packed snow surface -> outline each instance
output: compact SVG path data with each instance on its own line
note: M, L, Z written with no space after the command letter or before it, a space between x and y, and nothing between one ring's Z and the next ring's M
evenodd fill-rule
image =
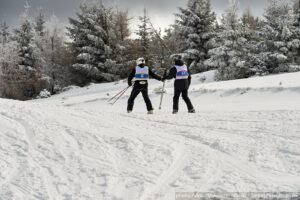
M173 80L166 83L167 92L163 99L162 110L158 110L160 95L154 91L163 84L154 80L150 80L149 91L150 97L155 108L154 115L146 115L146 108L141 95L137 97L133 113L127 115L126 106L130 90L113 106L106 101L128 85L126 81L93 85L83 88L74 87L63 93L50 98L24 102L0 99L0 200L7 200L154 200L174 200L175 192L300 192L300 73L294 73L222 82L214 82L214 71L202 74L194 75L189 94L197 112L196 114L188 114L185 104L180 100L180 112L176 115L172 115Z

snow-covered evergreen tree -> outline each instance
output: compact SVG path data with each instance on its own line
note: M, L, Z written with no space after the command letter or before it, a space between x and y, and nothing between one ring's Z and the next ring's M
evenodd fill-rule
M293 55L295 64L300 65L300 0L294 0L293 6L294 14L294 39L293 43L294 43Z
M0 97L7 97L6 92L10 90L9 84L12 81L8 81L8 77L14 78L16 80L18 76L14 76L17 72L17 68L15 67L19 64L19 60L17 44L15 41L7 40L5 43L1 44L0 53Z
M189 10L187 7L187 9L180 7L179 8L180 13L177 13L175 14L176 18L174 27L177 34L176 35L177 39L178 37L179 48L179 52L183 52L187 49L189 48L189 44L186 42L186 38L187 40L189 33L190 35L189 30L187 27L189 26L189 21L191 17L192 19L192 14ZM179 30L176 30L177 29Z
M157 73L162 74L164 70L165 65L165 61L169 58L168 52L162 38L162 33L161 29L155 29L154 26L151 21L147 16L147 11L148 10L144 9L144 15L140 17L139 16L140 24L138 25L138 29L136 33L138 36L139 49L137 53L136 57L143 57L146 59L147 65L151 66L152 70Z
M35 22L35 30L39 37L40 36L42 37L44 34L45 22L43 10L40 6L40 8L38 8L38 15Z
M148 10L144 9L144 15L139 17L140 22L138 26L138 31L137 29L136 33L138 37L138 40L140 44L140 50L139 57L144 57L149 63L149 60L151 60L149 53L149 49L150 45L152 32L150 27L149 26L149 19L147 16L147 11Z
M43 68L47 67L47 65L46 61L47 57L45 57L44 52L48 48L46 44L46 40L44 36L45 32L45 22L43 10L40 6L40 8L38 8L37 16L36 16L34 24L33 23L34 29L34 35L33 39L36 46L35 50L35 54L41 55L39 58L39 64L41 68Z
M12 73L13 71L17 70L17 67L16 67L19 63L20 59L18 49L17 43L18 42L9 40L1 46L0 51L0 62L1 74L4 75L8 73Z
M239 8L237 1L231 0L228 7L225 12L222 18L222 26L221 30L218 35L217 42L219 43L218 47L217 47L209 51L211 58L207 61L207 65L218 68L217 78L220 80L228 80L233 79L244 78L247 73L247 69L245 61L245 56L247 52L245 45L247 41L243 36L241 29L241 25L238 14Z
M270 0L270 3L265 12L265 23L262 27L262 31L264 34L264 47L263 51L261 55L265 63L267 69L269 73L283 72L289 70L289 64L294 62L294 57L292 51L292 49L299 47L299 40L294 40L293 36L294 34L294 15L292 7L289 2L281 0Z
M165 30L165 34L163 38L165 49L164 67L168 69L168 68L174 64L172 59L170 59L171 57L171 55L178 54L176 53L180 52L181 44L181 40L179 36L179 32L178 23L177 25L176 23L171 25Z
M294 16L295 19L294 24L296 26L300 26L300 0L294 0L293 4Z
M122 77L126 77L131 69L132 67L132 63L134 63L136 59L137 58L131 58L128 50L130 47L130 40L129 38L131 34L129 23L131 19L129 16L128 10L121 10L117 9L113 14L113 19L112 23L113 29L113 35L115 35L115 39L112 40L113 44L115 47L113 50L114 60L117 62L118 70L116 73Z
M214 29L214 24L216 20L216 15L211 9L211 4L210 0L189 0L188 4L186 9L180 7L180 13L176 15L178 18L177 22L182 42L181 44L182 46L181 50L185 53L185 58L190 66L192 72L200 72L208 70L208 66L204 62L210 57L208 53L210 49L214 47L212 38L216 37L215 36Z
M242 25L245 26L246 26L251 29L254 29L258 27L260 22L259 18L255 18L252 14L250 8L247 8L244 12L241 18Z
M3 45L8 41L9 33L9 27L6 23L6 21L4 21L1 23L0 32L0 41Z
M9 39L9 34L8 27L5 21L4 20L1 24L0 35L0 42L1 40L0 49L0 88L3 89L3 85L5 84L4 80L4 76L13 70L16 70L16 66L19 64L19 60L17 44L16 42ZM1 92L3 92L2 89Z
M129 26L129 20L130 22L131 18L129 18L129 15L128 10L118 10L120 9L116 10L113 17L114 31L118 40L119 41L124 42L128 39L131 34L131 32Z
M34 41L34 37L35 33L34 32L34 28L33 24L29 18L28 15L29 10L30 6L26 3L25 10L25 11L21 18L21 24L19 28L14 30L14 40L17 41L19 50L19 55L21 59L21 61L19 67L22 68L31 70L34 69L38 68L38 61L39 57L35 54L36 46Z
M43 74L47 75L50 79L51 89L52 94L57 92L68 83L68 80L70 80L71 73L68 65L63 62L67 59L65 43L65 35L64 30L65 32L64 26L59 22L58 18L53 14L50 19L46 21L45 26L44 33L42 39L42 45L43 50L42 54L45 60L45 63L42 69Z
M263 41L261 29L262 25L262 21L252 15L250 9L248 9L250 8L246 9L242 16L241 21L241 25L242 37L246 39L247 42L244 43L244 53L245 51L244 57L246 69L244 76L244 78L255 75L263 75L267 73L267 70L265 64L263 60L263 57L261 57L261 49L263 45Z
M179 29L177 24L173 24L175 25L170 25L165 31L165 36L163 38L165 44L169 50L170 52L171 50L172 55L177 53L180 52L180 48L181 48L179 40L180 40L179 35Z
M69 32L69 35L73 41L72 44L75 48L77 56L77 63L73 65L73 69L82 75L83 80L82 85L91 81L103 82L101 81L112 81L118 79L118 76L114 74L118 70L116 63L113 59L113 50L115 49L113 41L116 37L113 31L111 21L112 23L112 10L104 6L100 0L95 4L82 3L80 7L81 12L77 14L78 19L68 18L72 26L67 28Z
M152 30L155 31L152 35L151 33L150 42L151 40L149 47L150 63L153 71L159 74L163 74L165 66L166 67L165 63L169 58L170 56L168 51L169 51L165 45L166 45L163 40L161 31L160 29L158 30ZM169 64L168 67L170 66Z
M7 87L5 96L10 98L23 99L28 99L33 97L39 93L42 89L45 89L47 81L43 80L40 69L41 69L41 61L42 57L39 50L36 45L34 38L35 34L33 24L28 16L29 8L28 2L25 6L25 11L21 18L21 23L20 27L14 30L13 38L17 45L19 61L17 66L11 66L16 68L9 70L5 77Z

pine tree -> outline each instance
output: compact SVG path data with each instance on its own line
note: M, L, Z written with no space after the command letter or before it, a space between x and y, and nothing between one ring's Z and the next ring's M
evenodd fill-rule
M14 81L19 76L16 76L17 70L16 66L19 64L19 57L18 55L17 42L8 40L7 42L2 44L0 50L0 97L8 97L5 92L10 90L9 84L12 82L7 79L9 77Z
M294 0L293 8L294 12L294 34L293 39L294 37L293 44L294 44L293 47L294 47L293 51L293 55L295 63L295 64L300 65L300 0Z
M0 31L2 43L3 45L8 42L9 32L9 27L6 23L6 21L3 21L1 24L1 31Z
M128 10L117 10L114 14L113 20L114 22L114 31L116 35L118 41L119 41L122 43L126 41L129 37L131 34L131 32L129 26L129 20L130 22L131 18L129 18L129 15Z
M261 56L261 48L263 45L263 40L262 35L263 35L261 31L262 23L259 19L260 18L255 18L251 13L250 8L246 9L242 16L241 21L241 25L242 37L248 42L244 42L244 50L245 52L244 57L246 69L246 72L244 78L255 75L263 75L267 73L267 70L264 62L262 57Z
M212 57L207 61L208 65L217 67L218 70L217 77L220 80L228 80L233 79L244 78L247 73L247 69L245 63L245 57L246 53L245 44L248 41L242 36L241 26L238 15L239 8L238 4L235 0L231 0L228 7L225 12L222 18L222 26L221 30L218 35L217 42L220 44L215 48L209 51Z
M91 81L103 82L104 81L112 81L118 79L116 72L118 71L116 63L113 59L114 58L113 51L116 48L113 41L116 37L113 31L112 24L112 11L110 8L106 8L100 0L95 4L88 5L84 3L80 5L81 13L77 13L78 19L68 18L72 27L68 27L69 35L73 41L72 44L76 50L77 58L77 63L73 65L73 69L78 73L82 75L82 84L88 83Z
M165 44L163 44L161 29L157 30L152 30L155 31L155 34L151 34L150 41L151 41L149 47L149 53L151 60L150 58L151 64L150 62L153 71L159 74L163 74L165 66L165 61L167 61L170 56L168 51L166 48Z
M179 29L177 24L176 23L171 25L165 30L165 34L163 38L163 41L165 45L165 51L164 66L168 68L168 67L173 65L174 64L171 58L171 56L180 52L181 44L181 40L179 36Z
M192 13L190 12L188 8L187 9L179 7L179 9L180 13L176 13L175 15L177 19L176 19L174 27L177 34L178 39L179 51L179 52L183 52L187 49L189 48L189 44L185 41L188 37L189 33L189 29L187 28L189 25L189 21L192 17ZM179 30L176 31L176 28L177 29Z
M208 66L204 63L210 57L208 53L213 46L213 41L211 40L215 37L214 28L214 24L216 20L216 16L214 12L211 11L211 5L210 0L189 0L188 4L186 9L180 8L181 13L176 15L180 18L177 21L179 28L182 44L181 52L185 52L185 58L190 66L192 72L197 72L208 71Z
M37 34L42 37L44 34L44 29L45 27L44 26L45 22L43 10L40 6L40 8L38 8L38 15L36 19L35 29Z
M136 57L134 60L129 56L131 56L128 50L130 47L130 40L129 38L131 34L129 23L131 19L129 16L128 10L116 10L113 14L113 30L115 37L116 38L112 40L115 47L113 50L114 59L117 63L119 71L115 72L123 78L127 77L127 76L129 72L132 68L132 63L135 62Z
M293 7L295 21L294 22L294 26L299 27L300 27L300 0L294 0Z
M149 21L149 19L147 16L147 12L145 8L144 10L144 15L139 17L140 23L138 26L138 30L136 33L138 36L138 40L140 44L141 51L139 55L139 57L144 57L149 63L149 60L151 60L149 53L149 48L151 40L151 38L150 40L152 34L151 29L148 25Z
M35 54L41 55L43 56L43 52L45 51L47 47L46 42L46 38L44 37L45 31L45 22L43 10L40 6L40 8L38 8L38 13L36 18L35 19L35 23L33 24L34 28L34 35L33 39L36 46L35 50ZM40 67L44 68L48 65L46 63L47 57L44 56L44 57L40 57L39 62L40 60ZM45 69L41 69L44 71L45 71Z
M32 69L37 67L36 62L37 64L37 59L34 54L35 47L34 40L34 34L33 25L28 16L28 14L30 6L26 4L24 13L21 20L21 24L19 28L14 30L14 39L17 41L19 49L19 55L21 59L20 65L18 65L22 68L25 68Z
M1 48L0 49L0 85L1 87L4 83L3 82L3 75L14 66L14 68L17 64L19 60L18 55L17 46L16 42L9 40L9 34L8 27L5 21L4 20L1 24L0 35Z
M296 43L293 43L293 38L294 28L293 26L294 22L293 9L289 3L281 0L271 0L269 5L265 12L266 21L262 29L264 36L264 51L261 53L267 69L269 73L285 72L289 70L289 64L293 62L294 58L292 52L291 54L293 48Z
M65 63L64 61L69 59L66 54L65 39L65 35L63 26L55 15L52 15L50 19L45 22L45 30L43 35L42 46L43 50L42 55L46 61L43 66L42 71L44 75L48 76L50 84L50 90L51 94L55 94L57 92L63 87L67 85L72 77L72 73L70 71L70 65Z
M180 52L180 48L181 48L179 40L180 40L177 26L175 23L174 25L170 25L170 27L165 30L165 35L163 39L167 47L172 54L176 54L176 53Z
M246 27L246 26L251 29L256 29L259 25L259 18L255 18L252 14L250 8L247 8L244 12L242 16L241 21L243 26Z
M39 92L47 87L47 81L43 79L40 71L41 67L41 61L42 57L37 49L34 39L34 28L33 24L28 16L30 5L29 7L28 2L25 6L25 11L21 19L21 24L19 28L14 30L13 38L16 43L18 54L19 61L17 66L11 66L14 67L7 71L8 73L5 74L5 82L6 87L5 92L5 96L9 98L20 99L24 100L32 98L39 94Z

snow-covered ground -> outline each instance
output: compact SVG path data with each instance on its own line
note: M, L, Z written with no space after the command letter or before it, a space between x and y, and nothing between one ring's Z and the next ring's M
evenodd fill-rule
M126 86L126 80L115 83L95 84L85 88L75 88L47 99L24 102L0 99L0 200L25 200L29 199L54 200L174 200L175 192L300 192L300 73L294 73L223 82L213 82L213 71L203 74L194 75L190 91L190 97L196 109L197 114L188 114L185 105L181 99L179 115L172 115L173 80L166 84L167 93L164 97L162 110L158 110L160 95L153 91L163 84L151 79L149 91L153 105L156 109L154 115L148 115L141 95L137 98L133 113L127 114L125 108L130 91L113 106L107 103L108 99Z

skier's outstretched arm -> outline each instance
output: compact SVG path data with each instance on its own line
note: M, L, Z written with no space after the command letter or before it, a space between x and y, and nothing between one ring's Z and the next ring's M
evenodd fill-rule
M154 73L153 73L151 69L149 69L149 75L153 78L159 81L163 80L162 79L162 78Z
M135 67L129 75L128 78L128 85L131 86L132 84L132 79L134 78L135 74Z
M171 69L167 75L162 79L165 79L170 80L171 79L176 78L177 71L175 67L171 68Z

